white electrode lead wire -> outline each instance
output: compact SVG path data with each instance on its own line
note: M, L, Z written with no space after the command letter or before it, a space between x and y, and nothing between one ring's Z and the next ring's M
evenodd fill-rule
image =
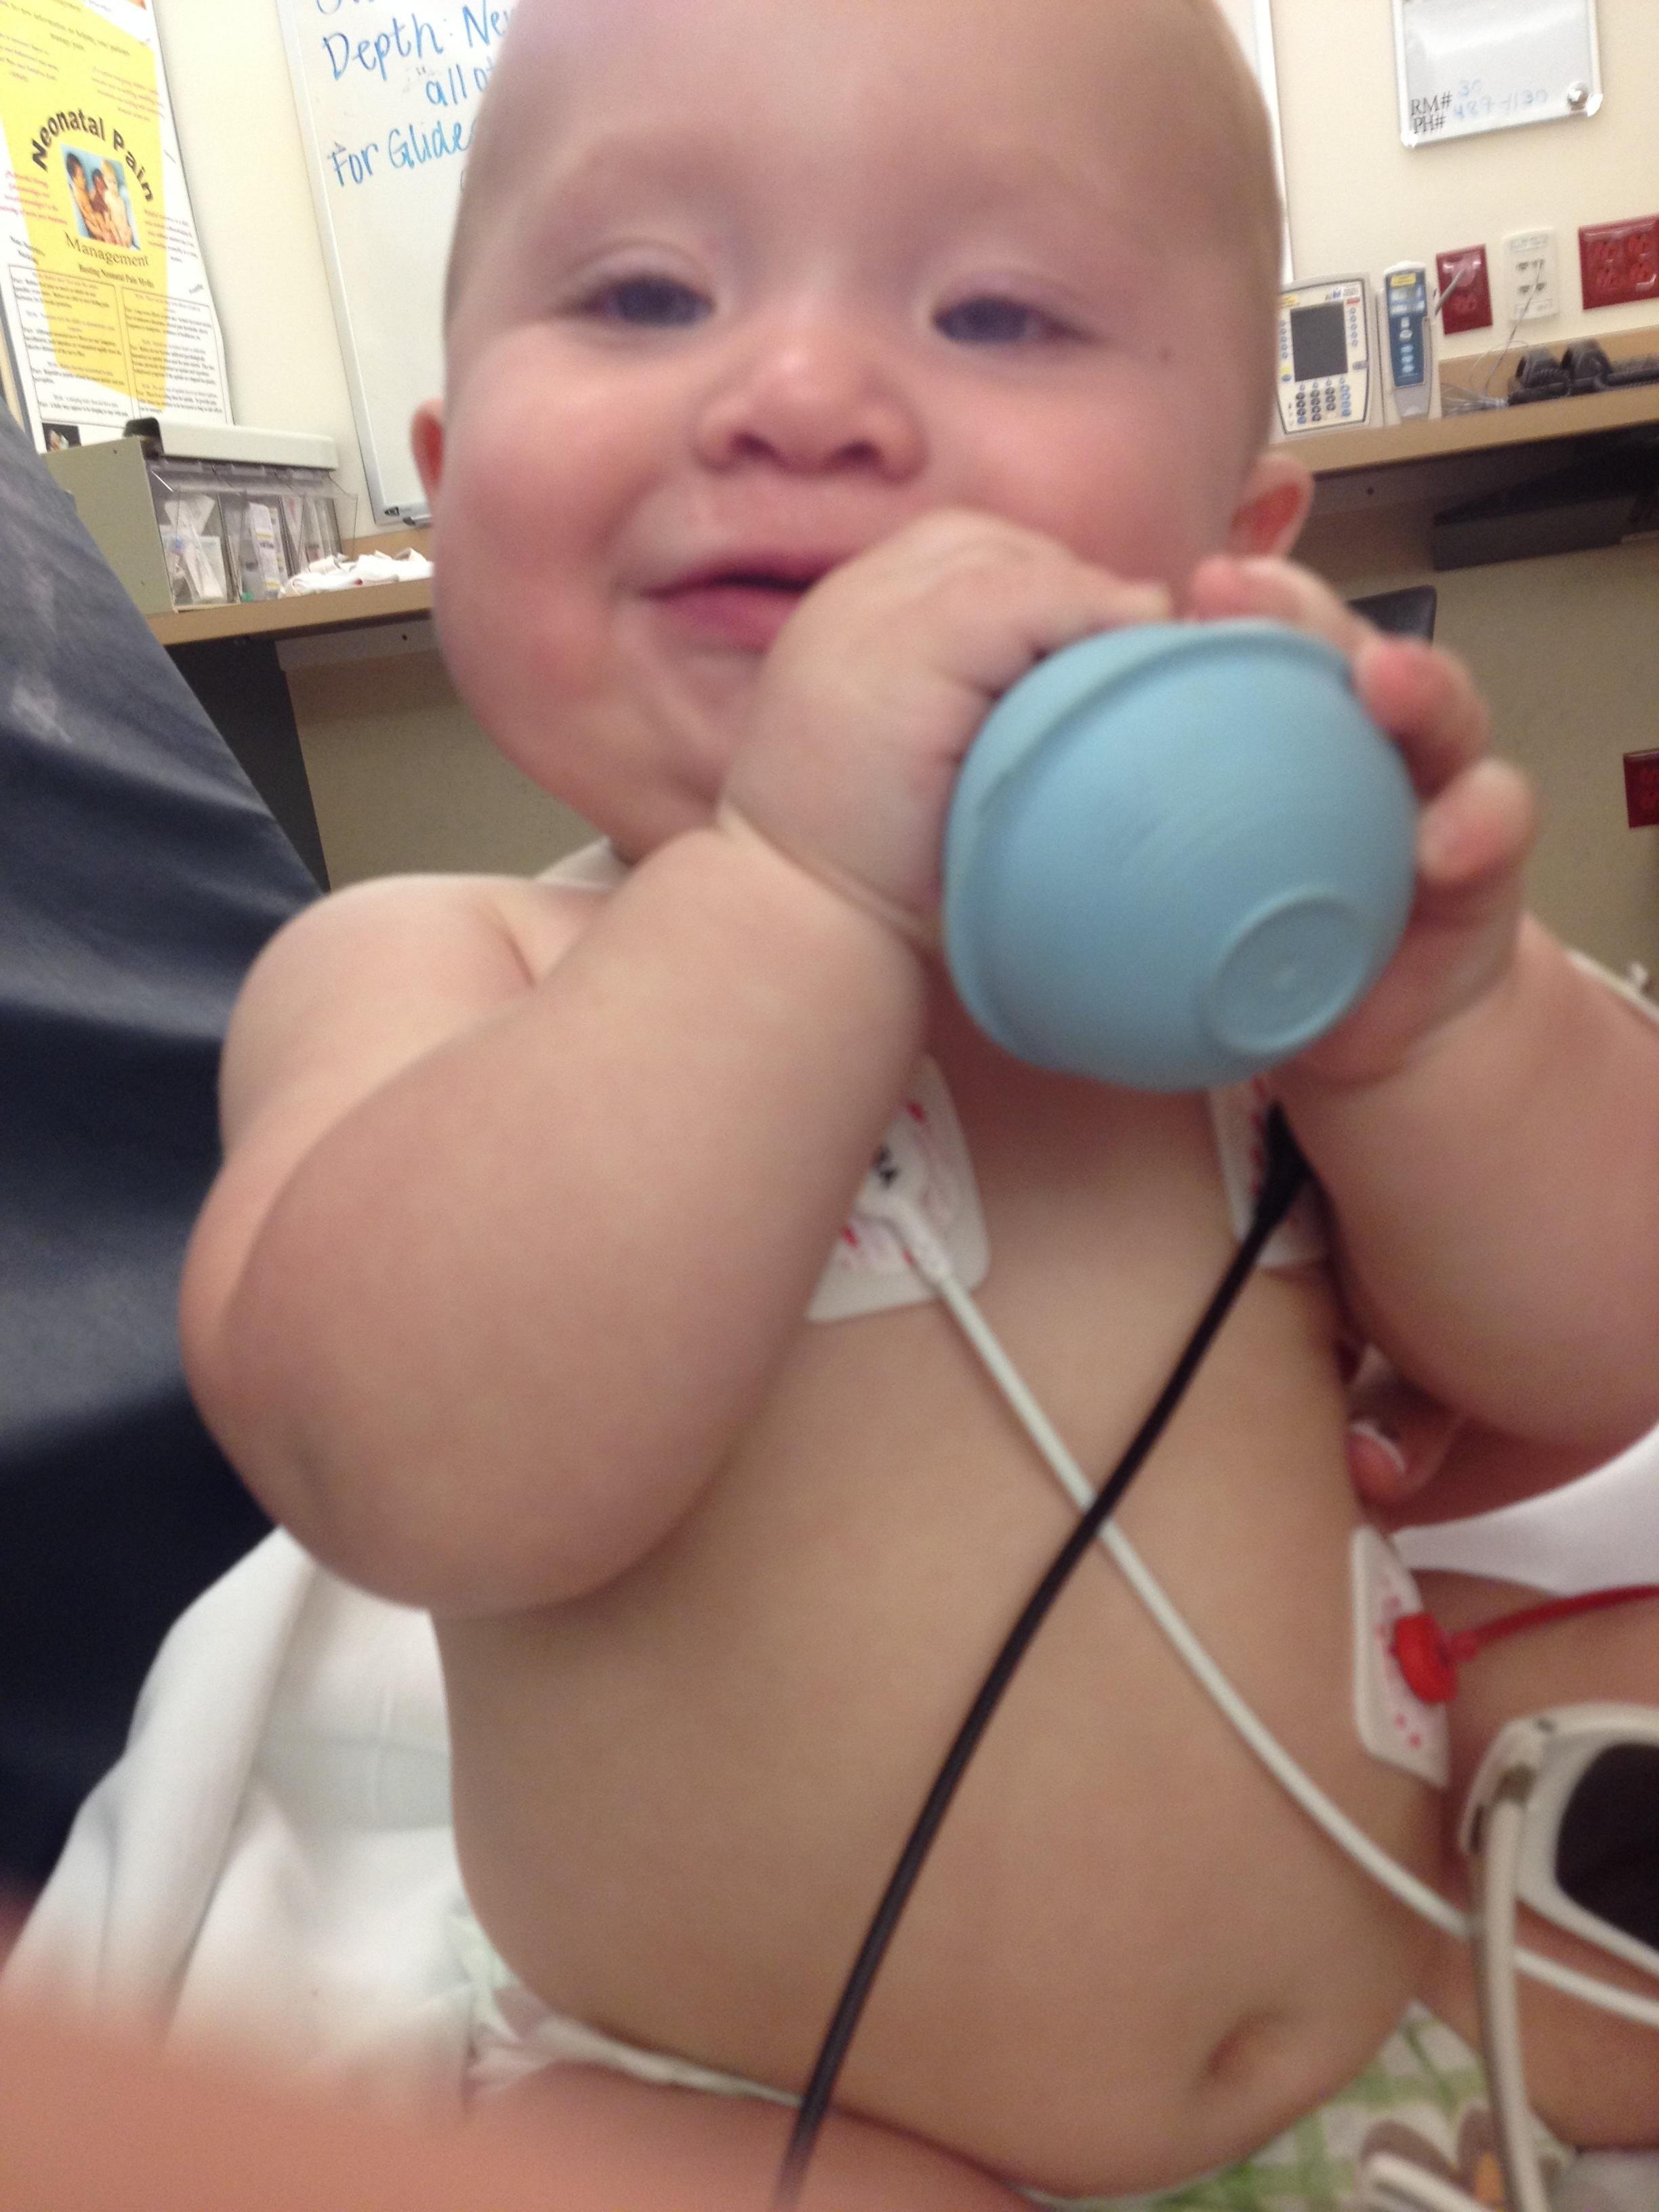
M1170 1644L1249 1747L1303 1810L1376 1882L1435 1927L1466 1942L1473 1939L1473 1918L1389 1856L1334 1802L1302 1768L1234 1686L1115 1521L1100 1529L1098 1539ZM1060 1437L951 1262L944 1246L913 1205L893 1204L890 1213L916 1270L942 1299L1037 1451L1079 1511L1086 1511L1097 1492ZM1522 1947L1514 1948L1516 1967L1571 1996L1643 2025L1659 2029L1659 2003Z
M1514 1969L1517 1869L1531 1774L1522 1770L1505 1775L1484 1816L1485 1832L1476 1860L1477 1907L1476 1927L1477 1992L1488 2088L1510 2212L1551 2212L1531 2136L1532 2116L1526 2087L1521 2037L1517 1980Z

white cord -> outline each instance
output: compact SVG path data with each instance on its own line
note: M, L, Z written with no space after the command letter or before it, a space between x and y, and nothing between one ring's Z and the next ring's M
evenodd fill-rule
M1442 1931L1468 1942L1474 1935L1473 1918L1389 1856L1314 1782L1246 1702L1185 1620L1126 1535L1109 1520L1099 1529L1099 1538L1131 1589L1176 1653L1249 1748L1304 1811L1378 1884ZM1087 1510L1097 1492L1054 1428L955 1270L942 1243L911 1202L890 1194L885 1210L917 1271L943 1300L1038 1452L1079 1512ZM1517 1969L1577 1998L1646 2026L1659 2028L1659 2001L1648 1999L1518 1946L1512 1952Z
M1475 1925L1478 1999L1488 2087L1510 2212L1550 2212L1534 2145L1521 2042L1517 1980L1512 1967L1516 1911L1516 1873L1531 1774L1519 1769L1504 1777L1484 1816L1485 1832L1475 1861L1479 1908Z
M1361 2171L1362 2212L1486 2212L1474 2198L1458 2185L1391 2154L1382 2153L1366 2159Z

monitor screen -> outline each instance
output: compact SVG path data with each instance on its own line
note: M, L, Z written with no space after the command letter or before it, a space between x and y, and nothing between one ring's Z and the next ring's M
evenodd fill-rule
M1293 374L1297 382L1340 375L1347 370L1346 307L1340 300L1292 310L1290 317Z

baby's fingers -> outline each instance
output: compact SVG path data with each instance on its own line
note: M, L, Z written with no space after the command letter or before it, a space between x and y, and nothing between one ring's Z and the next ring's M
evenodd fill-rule
M1251 618L1278 621L1325 640L1350 660L1357 694L1367 711L1399 745L1419 800L1429 799L1487 749L1488 714L1466 670L1455 658L1419 640L1382 635L1319 578L1291 562L1270 559L1243 560L1224 556L1209 558L1195 571L1190 591L1192 611L1201 619Z
M1217 555L1199 564L1189 586L1191 611L1201 620L1252 619L1276 621L1321 637L1350 659L1376 635L1371 626L1322 580L1306 569L1279 559L1244 559Z
M1491 726L1487 709L1463 665L1454 656L1418 640L1370 634L1366 635L1353 655L1353 679L1358 697L1376 722L1390 734L1400 750L1420 800L1427 800L1487 750Z
M1536 831L1536 806L1531 786L1518 769L1491 757L1476 761L1429 801L1419 814L1416 848L1418 871L1425 891L1443 893L1468 890L1516 872L1530 848Z

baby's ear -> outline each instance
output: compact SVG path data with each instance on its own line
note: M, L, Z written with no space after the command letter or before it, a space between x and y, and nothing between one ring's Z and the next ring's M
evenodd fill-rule
M1233 514L1227 550L1240 556L1280 556L1288 553L1297 538L1313 501L1313 480L1304 466L1287 453L1271 447L1258 457L1248 476Z
M434 400L422 403L416 410L410 427L411 447L429 509L435 507L442 471L444 436L441 401Z

